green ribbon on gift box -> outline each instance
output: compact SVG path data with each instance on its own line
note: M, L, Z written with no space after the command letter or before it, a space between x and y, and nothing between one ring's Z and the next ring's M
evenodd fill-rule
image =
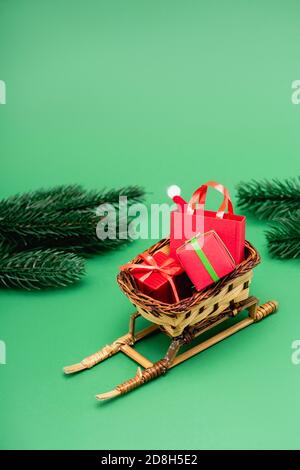
M204 252L199 245L197 238L195 236L190 242L194 250L197 254L202 263L210 276L214 282L218 281L220 279Z

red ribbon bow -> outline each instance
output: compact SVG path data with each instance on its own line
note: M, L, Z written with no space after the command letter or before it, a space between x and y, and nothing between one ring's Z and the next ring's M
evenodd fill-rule
M160 265L158 265L156 259L148 253L143 253L138 256L143 259L147 264L142 264L128 263L120 268L123 271L130 269L137 270L142 270L147 271L144 276L140 277L140 281L144 282L153 272L159 272L169 283L172 289L176 302L180 301L178 294L175 284L173 280L173 276L178 273L178 266L173 258L168 258Z

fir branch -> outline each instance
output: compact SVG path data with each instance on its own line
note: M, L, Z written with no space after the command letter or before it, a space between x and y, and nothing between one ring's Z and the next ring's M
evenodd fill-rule
M266 235L269 251L272 256L280 259L299 258L300 256L300 210L298 214L287 219L280 220L276 225L272 225L266 233Z
M0 235L0 258L2 253L14 253L27 250L36 249L55 248L67 252L71 252L79 254L83 256L89 256L93 254L99 254L109 250L115 249L127 243L131 242L131 235L128 230L130 222L135 218L128 217L126 223L122 223L126 230L121 235L119 223L117 222L115 238L111 237L101 239L97 237L96 226L99 221L99 216L94 216L94 212L90 219L92 222L90 225L82 226L84 229L80 235L72 233L70 229L62 230L59 236L57 232L49 234L49 230L47 236L40 238L33 236L26 236L22 237L13 233L9 236L4 237ZM118 209L116 209L116 217L118 222L122 222L119 218ZM64 229L64 227L60 227L59 230Z
M0 235L7 238L10 242L19 244L20 248L39 245L40 241L77 237L94 237L96 226L100 219L96 212L96 208L100 205L106 203L112 204L118 212L119 196L128 196L128 206L143 199L144 191L140 187L132 186L110 191L85 191L79 186L61 186L48 191L42 190L11 197L0 202ZM109 242L105 245L110 246Z
M113 250L131 242L130 233L127 239L119 238L117 233L117 238L108 238L104 240L97 238L95 230L90 235L86 236L55 238L41 239L32 239L28 242L21 239L18 241L10 241L5 249L8 253L26 251L34 249L56 248L58 250L75 253L83 256L88 257L94 254L100 254L110 250ZM1 248L0 250L0 257L1 255Z
M29 289L35 289L68 285L80 279L84 273L85 266L83 258L79 257L75 253L87 254L98 253L115 248L129 241L130 237L122 238L121 233L122 221L119 220L119 196L127 196L128 206L143 201L144 190L137 186L129 186L118 190L86 191L80 186L61 186L48 190L40 190L19 195L0 201L0 287L15 287ZM97 208L102 204L110 204L114 206L116 215L116 238L108 238L101 240L97 237L96 227L102 217L97 214ZM132 218L129 217L124 227L127 231ZM106 222L103 220L104 227Z
M95 228L99 218L96 214L96 211L92 209L86 210L76 210L64 212L57 211L41 212L32 210L27 212L17 214L8 218L3 218L0 222L0 233L4 236L9 237L13 240L23 239L24 240L56 238L75 236L80 236L88 234Z
M30 290L35 289L66 286L73 283L81 278L85 272L85 263L83 259L75 254L62 252L53 249L37 250L22 252L0 259L0 287L20 288Z
M104 189L100 191L94 190L86 190L79 185L61 185L47 190L41 189L21 194L15 195L0 201L0 219L12 216L11 211L21 212L40 211L52 212L74 210L82 210L94 208L106 202L114 203L118 202L120 196L127 196L128 200L139 202L144 196L145 192L140 186L129 186L118 189L108 190Z
M277 179L257 181L253 180L248 183L240 183L237 188L238 194L238 204L241 209L247 209L253 213L261 219L275 220L283 217L287 217L294 214L300 207L300 176L295 178L290 178L282 180Z

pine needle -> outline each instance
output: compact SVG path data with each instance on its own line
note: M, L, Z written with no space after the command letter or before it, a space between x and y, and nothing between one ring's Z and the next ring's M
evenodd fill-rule
M0 259L2 259L10 255L17 247L17 245L4 237L0 235Z

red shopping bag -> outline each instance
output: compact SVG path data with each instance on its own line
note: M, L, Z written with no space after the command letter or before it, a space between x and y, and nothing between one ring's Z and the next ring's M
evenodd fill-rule
M231 254L236 264L239 264L244 258L245 229L246 217L235 214L233 208L228 189L216 182L212 181L208 181L194 192L189 203L186 203L184 207L171 212L170 235L170 255L176 258L176 250L186 241L200 233L204 233L213 230L219 235ZM205 204L208 187L212 187L223 194L223 201L217 212L209 211L205 210Z

